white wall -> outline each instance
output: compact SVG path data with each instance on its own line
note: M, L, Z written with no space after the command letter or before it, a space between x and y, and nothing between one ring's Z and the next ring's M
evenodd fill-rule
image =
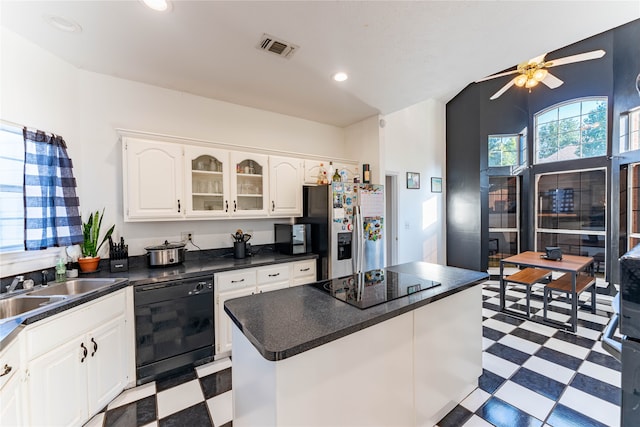
M231 144L348 159L344 129L283 115L214 100L76 69L21 37L3 28L1 33L0 74L2 94L0 106L0 118L9 121L62 135L67 142L69 154L72 158L83 215L106 206L105 224L116 224L115 237L123 236L129 244L130 255L144 254L144 246L180 239L181 230L194 232L194 242L203 248L231 247L230 232L240 228L254 235L253 244L264 244L273 242L273 223L284 220L218 220L148 223L123 223L121 147L115 128L122 128ZM35 261L20 265L8 263L5 255L0 261L2 277L54 265Z
M398 263L417 261L424 261L444 264L446 260L445 211L445 104L434 100L428 100L383 117L386 125L382 128L383 160L386 174L397 175L398 217ZM419 189L406 189L406 172L419 172L421 181ZM431 193L430 177L443 177L443 193Z
M359 161L361 174L360 178L362 183L362 164L369 163L371 170L371 183L378 184L384 184L384 176L381 172L383 168L381 161L382 148L381 143L381 138L379 126L379 116L376 115L349 126L345 130L346 134L345 138L346 146L346 157Z

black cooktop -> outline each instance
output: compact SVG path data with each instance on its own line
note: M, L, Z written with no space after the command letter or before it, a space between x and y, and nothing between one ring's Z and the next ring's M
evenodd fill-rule
M315 286L327 292L332 296L358 308L365 309L389 301L400 298L428 289L439 286L439 282L420 278L413 275L380 269L329 280L317 282Z

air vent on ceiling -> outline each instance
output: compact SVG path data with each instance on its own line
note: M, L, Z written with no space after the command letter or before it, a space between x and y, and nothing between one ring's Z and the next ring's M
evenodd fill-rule
M270 52L279 56L286 58L290 58L299 47L299 46L292 44L267 34L263 34L261 40L257 46L258 49Z

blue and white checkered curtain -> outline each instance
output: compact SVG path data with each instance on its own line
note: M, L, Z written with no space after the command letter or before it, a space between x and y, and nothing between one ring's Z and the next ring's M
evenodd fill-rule
M53 135L48 135L41 131L31 132L25 128L23 131L25 148L24 183L25 229L25 250L39 250L54 246L70 246L83 241L79 208L79 200L76 194L76 183L72 169L72 163L68 156L65 141L60 137Z

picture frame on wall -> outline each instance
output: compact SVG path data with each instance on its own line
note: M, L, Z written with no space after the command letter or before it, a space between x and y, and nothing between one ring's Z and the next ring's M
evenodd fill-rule
M431 192L434 193L441 193L442 191L442 178L440 177L431 177Z
M407 172L407 177L406 175L407 183L407 189L420 189L420 173L414 172Z

